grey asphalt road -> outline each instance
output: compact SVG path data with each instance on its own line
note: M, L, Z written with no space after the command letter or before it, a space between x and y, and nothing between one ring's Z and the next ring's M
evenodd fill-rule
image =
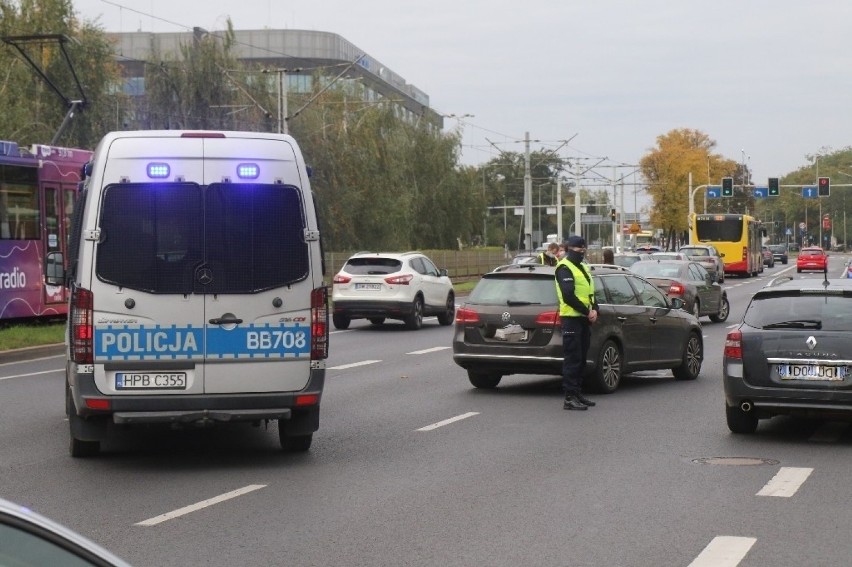
M666 371L631 376L615 394L595 397L599 405L586 412L562 411L557 377L507 376L496 391L474 390L450 356L451 329L428 319L422 331L409 332L394 324L371 328L353 323L351 330L333 333L320 429L309 454L289 455L279 452L276 427L193 431L120 431L97 459L78 460L68 457L62 386L62 357L49 355L28 361L0 361L0 496L27 505L97 541L135 565L388 565L456 565L685 566L694 561L741 555L739 561L714 565L846 565L852 548L847 534L852 517L846 497L852 436L846 423L780 418L761 425L755 437L732 436L725 426L720 361L726 332L740 319L749 295L785 267L779 266L758 278L726 281L733 312L727 323L704 322L706 360L700 377L695 382L675 382ZM792 470L812 470L791 497L757 496L774 478Z

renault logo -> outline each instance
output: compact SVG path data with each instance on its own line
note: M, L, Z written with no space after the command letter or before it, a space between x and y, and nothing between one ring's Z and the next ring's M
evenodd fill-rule
M806 339L806 343L809 349L813 350L816 346L817 342L814 336L809 336L807 340Z
M213 273L211 269L207 267L200 267L196 272L196 279L200 284L205 285L212 283L213 279Z

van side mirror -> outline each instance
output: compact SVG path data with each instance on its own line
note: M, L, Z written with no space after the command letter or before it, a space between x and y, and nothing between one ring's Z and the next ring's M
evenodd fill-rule
M671 307L674 309L683 309L685 305L685 301L681 298L675 297L669 299Z
M46 255L44 269L45 282L49 285L58 286L63 286L65 283L64 258L62 252L50 252Z

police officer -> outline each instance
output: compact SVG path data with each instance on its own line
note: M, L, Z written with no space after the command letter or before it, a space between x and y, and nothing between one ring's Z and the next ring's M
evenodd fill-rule
M538 255L537 260L539 264L551 266L556 266L558 259L558 254L559 246L556 242L552 242L548 244L547 248Z
M581 390L583 374L590 343L591 325L597 321L598 307L594 299L594 283L587 265L583 262L586 250L586 244L583 238L575 235L570 237L565 244L566 255L557 264L555 275L555 282L560 305L560 314L563 344L563 377L562 386L565 396L563 408L567 410L585 410L596 404L582 395Z

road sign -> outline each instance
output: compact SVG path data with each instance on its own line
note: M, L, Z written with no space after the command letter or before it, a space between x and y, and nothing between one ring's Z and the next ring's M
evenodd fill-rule
M789 228L787 228L786 231L786 235L788 236L792 235L792 230Z
M707 198L720 198L721 194L721 186L708 186L706 190L706 194Z
M637 223L632 223L629 228L629 229L630 234L637 234L641 232L641 228L639 224Z
M753 190L753 196L756 198L764 198L768 197L768 191L769 191L768 187L754 187Z
M802 186L802 194L803 198L817 198L818 196L817 187L809 186Z

